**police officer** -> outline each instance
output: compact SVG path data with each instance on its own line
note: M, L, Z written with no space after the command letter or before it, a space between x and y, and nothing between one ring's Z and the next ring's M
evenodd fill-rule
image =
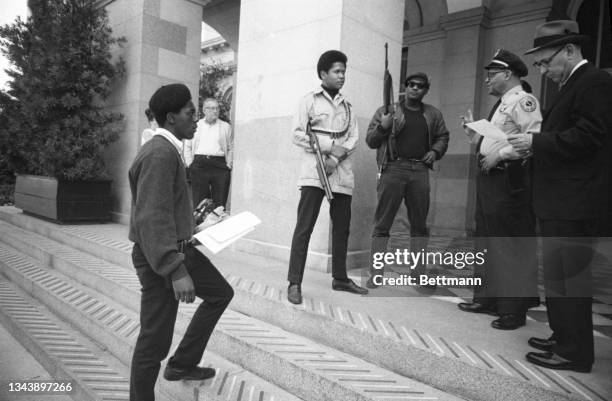
M537 294L537 273L536 242L534 237L535 221L530 204L531 199L527 160L524 154L517 153L507 141L482 137L464 125L467 134L477 145L479 168L477 179L476 226L477 245L478 249L487 249L485 264L475 271L475 275L482 278L482 286L475 288L473 302L458 304L460 310L470 312L496 314L501 316L490 324L496 329L511 330L525 325L527 309L535 303L534 298ZM527 67L517 55L500 48L486 67L485 83L490 94L499 98L489 116L490 122L506 134L539 132L542 119L538 100L523 89L521 78L527 75Z

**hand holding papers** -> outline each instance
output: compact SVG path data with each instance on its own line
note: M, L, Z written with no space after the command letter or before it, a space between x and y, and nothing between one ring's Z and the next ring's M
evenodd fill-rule
M507 142L506 134L494 125L488 120L483 119L477 121L471 122L466 124L467 127L473 130L484 137L491 139L495 141L503 142Z
M207 227L195 234L194 238L215 254L240 238L254 230L255 226L261 223L261 220L251 212L245 211L229 217L225 218L218 223Z
M467 127L467 124L473 122L473 117L471 109L468 109L466 115L461 115L460 117L461 121L461 125L464 130L465 133L468 138L473 144L477 144L480 137L475 131Z

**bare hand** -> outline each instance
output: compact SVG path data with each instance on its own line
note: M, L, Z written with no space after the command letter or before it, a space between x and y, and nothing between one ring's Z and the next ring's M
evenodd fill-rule
M461 122L462 127L466 128L465 125L474 121L473 119L473 115L471 109L468 109L466 115L462 115L460 116Z
M432 164L436 159L436 154L433 150L426 153L421 160L426 164Z
M195 289L191 276L187 275L179 279L172 281L172 284L176 300L182 302L190 303L194 302L195 298Z
M381 121L380 125L384 130L388 130L392 125L392 115L391 113L387 113L382 115L381 116Z
M496 151L491 153L482 159L481 164L481 170L485 172L487 172L494 167L500 162L503 160L499 154L500 153Z
M532 145L532 141L533 139L532 134L512 134L507 137L508 142L512 145L515 150L521 154L524 154L531 149Z
M472 111L468 108L466 115L461 115L460 117L461 121L461 125L470 141L473 141L476 134L477 134L476 131L472 130L471 128L467 127L467 124L473 122L473 118Z
M333 158L329 157L328 156L325 160L324 164L325 166L325 172L328 176L332 174L335 170L338 164Z

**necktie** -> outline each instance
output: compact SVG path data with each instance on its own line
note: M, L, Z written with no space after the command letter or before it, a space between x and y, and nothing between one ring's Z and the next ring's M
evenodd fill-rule
M487 118L488 121L491 121L492 118L501 102L501 98L499 98L490 111L490 112ZM481 137L476 147L476 153L479 154L482 141L484 137Z

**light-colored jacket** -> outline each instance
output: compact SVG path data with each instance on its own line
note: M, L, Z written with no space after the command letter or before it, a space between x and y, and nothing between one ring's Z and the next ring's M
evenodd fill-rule
M233 154L234 150L233 137L233 131L230 124L217 118L217 122L219 125L219 143L222 150L223 150L228 168L231 169L233 165ZM194 159L196 150L197 150L202 133L201 126L205 123L203 118L197 122L198 127L193 139L184 141L184 156L186 165L190 166Z
M293 122L293 142L304 150L299 155L301 168L297 186L312 186L322 188L317 172L316 160L310 144L310 139L306 132L306 128L309 120L313 130L340 131L345 128L348 118L348 128L346 133L338 138L334 139L329 135L322 133L316 133L319 142L322 154L329 155L334 144L344 147L350 152L348 157L340 162L328 178L333 192L351 195L354 187L354 177L352 168L353 152L357 144L358 136L358 126L350 104L339 92L333 100L321 87L316 90L310 92L300 99L297 112Z

